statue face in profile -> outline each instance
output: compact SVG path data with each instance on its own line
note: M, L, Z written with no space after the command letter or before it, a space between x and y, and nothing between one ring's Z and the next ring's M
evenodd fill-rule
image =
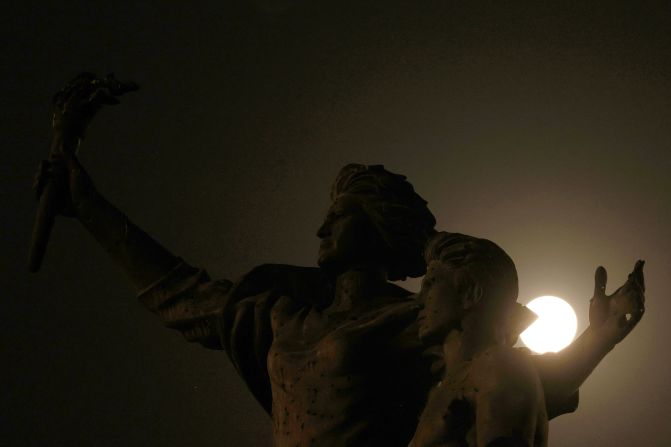
M336 199L331 206L322 225L318 230L317 236L321 239L318 260L319 266L334 274L341 273L351 268L377 266L382 258L379 253L384 251L383 241L364 211L358 199L352 195L345 194Z
M441 342L453 326L459 322L463 313L463 307L455 275L442 262L434 261L428 265L427 272L423 280L419 299L425 304L418 314L419 330L419 337L425 343L434 341Z

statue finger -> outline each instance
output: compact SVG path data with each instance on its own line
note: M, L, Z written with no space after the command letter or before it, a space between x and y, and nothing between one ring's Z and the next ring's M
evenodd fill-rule
M594 296L595 298L600 297L605 297L605 292L607 281L607 271L603 266L599 266L595 272L595 277Z
M645 307L645 295L643 291L639 289L639 292L636 294L635 301L636 306L640 311L644 311Z
M644 282L643 269L644 261L638 261L635 266L634 270L628 275L628 278L624 285L620 289L621 293L625 293L634 296L641 297L641 299L644 299L645 286Z
M105 77L104 83L109 90L111 94L117 96L133 91L138 90L139 86L135 83L131 81L126 81L124 82L117 80L114 74L110 74Z
M72 94L86 86L92 85L97 78L93 73L85 72L81 73L70 81L65 85L61 92L63 92L67 96L71 96Z
M81 73L65 85L59 92L55 94L52 100L53 105L61 109L65 108L65 105L76 99L83 100L87 99L95 90L101 86L101 81L95 74L88 72Z
M642 260L638 260L635 265L633 272L630 275L633 279L638 288L643 292L645 292L645 285L643 269L645 263L646 262Z
M116 105L121 102L110 92L108 88L98 88L98 89L90 95L89 100L90 103L98 105Z
M634 296L635 306L640 309L644 309L645 305L645 299L644 286L637 286L634 290Z

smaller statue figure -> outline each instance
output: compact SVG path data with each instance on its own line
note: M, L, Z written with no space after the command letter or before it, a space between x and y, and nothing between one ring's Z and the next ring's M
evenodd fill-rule
M440 446L497 447L542 447L547 445L548 421L543 383L534 357L527 349L513 348L518 336L535 318L532 312L517 303L518 279L514 263L504 251L491 241L454 233L439 232L431 239L426 250L427 271L418 298L424 305L418 316L420 340L440 358L444 372L441 380L431 390L411 445L415 447ZM632 321L634 311L639 319L642 314L642 261L638 262L628 282L610 297L605 295L605 271L601 266L597 271L597 286L590 314L593 320L605 316L597 327L619 328L618 338L611 333L611 339L621 340L636 323Z

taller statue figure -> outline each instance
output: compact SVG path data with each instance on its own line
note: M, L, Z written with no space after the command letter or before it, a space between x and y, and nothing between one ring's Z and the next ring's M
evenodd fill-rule
M208 274L169 252L130 221L97 191L74 154L87 124L103 104L117 103L116 96L127 90L113 78L100 79L88 74L73 81L56 98L53 144L61 155L42 165L35 184L39 194L49 182L57 183L65 193L59 201L58 213L77 218L124 271L136 287L140 302L162 319L166 326L180 331L188 341L200 343L207 348L225 351L250 390L272 418L275 446L407 446L413 437L428 391L443 372L418 339L417 315L421 303L408 291L389 282L423 275L427 268L422 254L428 239L434 235L435 218L404 176L389 172L381 166L348 165L341 169L331 189L332 204L317 235L321 239L317 267L261 265L237 280L211 280ZM616 298L603 295L591 327L563 353L532 357L543 386L547 413L550 418L577 408L578 388L606 353L638 322L638 313L616 332L604 330L607 317L600 309ZM638 271L618 293L643 310L642 272ZM599 291L606 278L599 273Z

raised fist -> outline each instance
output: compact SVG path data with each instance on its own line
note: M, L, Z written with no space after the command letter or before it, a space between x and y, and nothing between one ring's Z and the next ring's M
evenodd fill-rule
M82 73L70 82L52 98L54 110L52 125L55 132L64 134L67 139L82 139L90 122L103 105L115 105L119 103L118 96L138 89L137 84L130 82L120 82L111 74L102 79L92 73Z

